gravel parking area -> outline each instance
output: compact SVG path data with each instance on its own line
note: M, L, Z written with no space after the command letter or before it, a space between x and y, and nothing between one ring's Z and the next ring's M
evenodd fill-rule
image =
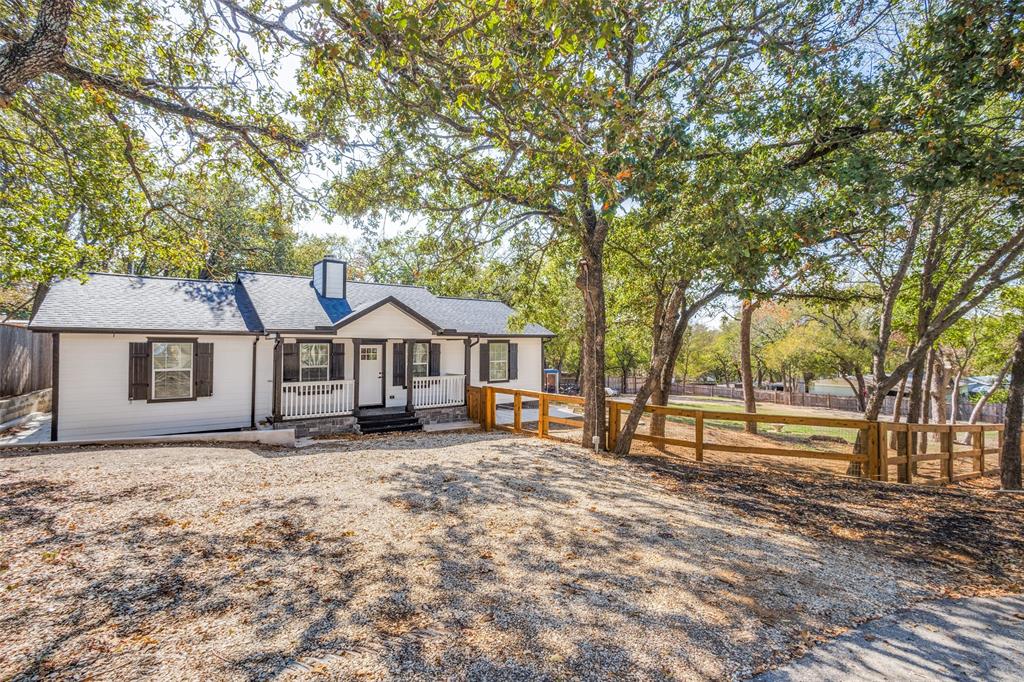
M0 680L37 678L290 679L322 674L330 679L743 679L851 626L925 599L963 591L1020 589L1024 543L1018 533L1022 502L987 492L922 491L959 530L936 556L900 550L895 535L865 531L897 523L898 537L937 537L936 519L893 512L879 485L772 474L721 470L635 457L619 460L542 440L501 434L438 433L331 441L301 451L201 446L83 450L0 459Z

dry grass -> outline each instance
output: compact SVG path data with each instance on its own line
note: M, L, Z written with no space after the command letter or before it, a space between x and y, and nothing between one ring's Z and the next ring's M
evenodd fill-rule
M1023 543L1019 521L1023 503L982 492L967 494L941 490L904 493L891 486L671 463L663 458L616 460L536 439L482 434L432 434L323 444L301 453L233 447L122 448L0 459L0 678L278 679L323 676L334 679L711 679L742 678L850 625L934 595L1020 589Z

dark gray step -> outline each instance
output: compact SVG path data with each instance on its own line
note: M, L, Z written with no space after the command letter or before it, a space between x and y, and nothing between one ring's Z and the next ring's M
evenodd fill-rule
M360 424L400 422L404 420L416 419L415 415L410 412L397 412L393 413L367 414L359 414L357 418Z
M401 432L418 431L422 430L422 425L417 420L415 423L397 424L388 424L360 425L360 432L363 434L369 434L391 432Z

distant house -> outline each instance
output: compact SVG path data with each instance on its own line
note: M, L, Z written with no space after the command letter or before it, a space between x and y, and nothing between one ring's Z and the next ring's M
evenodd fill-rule
M508 325L514 311L499 301L436 296L423 287L349 281L345 262L329 256L317 263L309 277L241 271L233 282L90 273L86 282L67 280L51 285L28 326L35 331L53 333L55 373L52 439L67 440L170 434L257 427L296 428L299 434L419 428L419 423L465 419L467 386L494 384L532 390L542 389L543 341L554 334L535 323L516 331Z

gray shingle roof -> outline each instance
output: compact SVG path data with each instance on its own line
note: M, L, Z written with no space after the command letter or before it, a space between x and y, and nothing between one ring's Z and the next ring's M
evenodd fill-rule
M515 312L500 301L438 297L422 287L348 281L345 299L326 299L318 295L308 277L242 272L236 282L225 282L103 274L90 274L85 284L75 280L60 281L52 286L32 319L31 327L35 329L73 330L174 331L236 333L267 331L314 331L329 328L389 298L397 300L441 329L468 334L554 336L541 325L528 324L521 330L510 330L508 322Z
M33 329L86 330L104 329L117 330L235 333L256 332L261 330L260 321L241 286L233 282L225 282L92 273L84 284L76 280L63 280L52 285L29 324Z
M267 330L308 330L333 326L391 296L443 329L472 334L499 335L517 334L543 336L553 336L552 332L539 325L527 324L522 330L512 331L507 323L514 313L513 309L499 301L439 297L422 287L348 281L345 300L327 299L319 296L307 277L275 274L242 272L238 276Z

